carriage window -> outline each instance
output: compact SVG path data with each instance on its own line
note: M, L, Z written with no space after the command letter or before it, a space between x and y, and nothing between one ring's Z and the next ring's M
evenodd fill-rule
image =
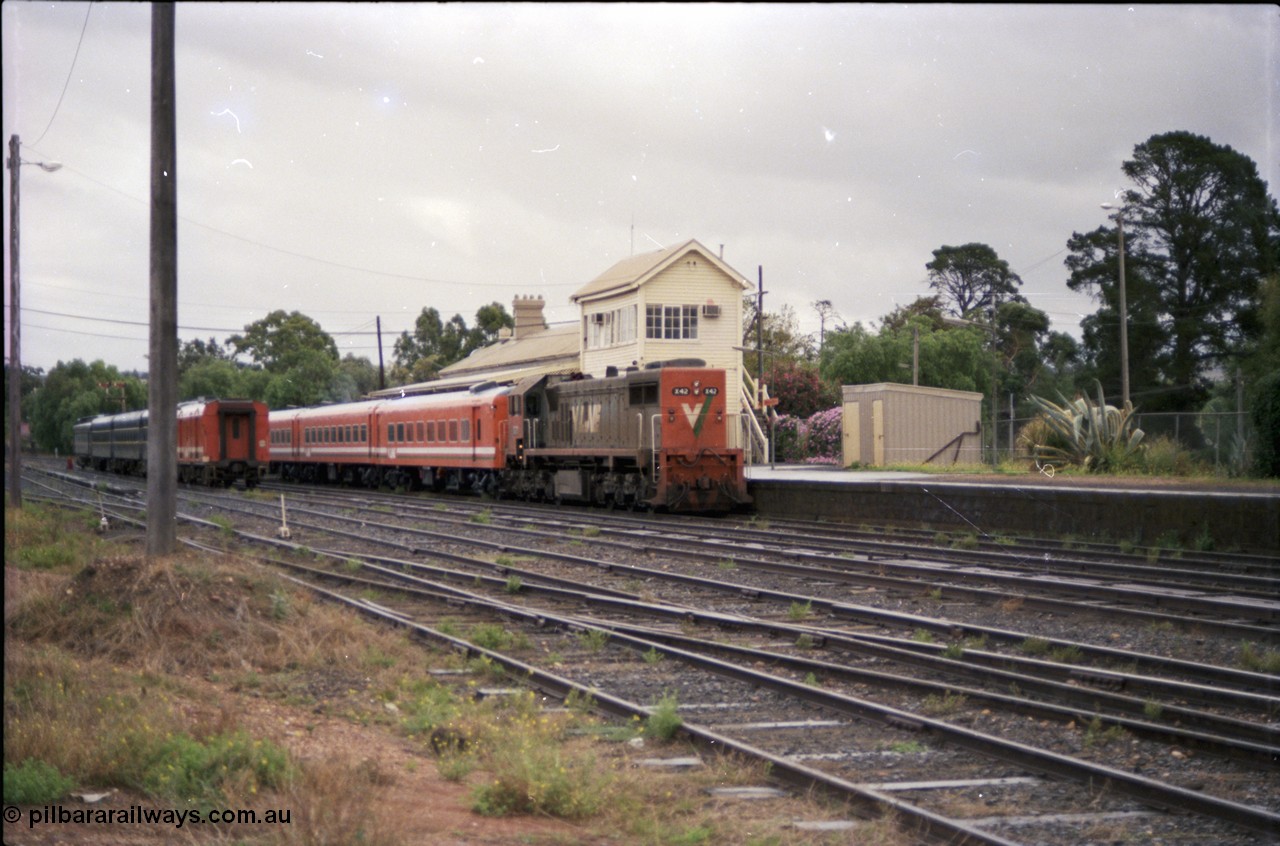
M461 440L467 443L470 439L470 420L461 420Z
M368 437L367 432L367 424L362 424L360 427L360 439L362 443L367 441Z
M433 442L436 440L436 425L434 421L427 421L427 442Z
M424 421L417 421L417 440L422 443L425 439L424 434Z
M387 424L387 440L390 444L395 442L395 428L394 424Z
M455 443L458 439L458 420L450 420L448 423L448 440Z

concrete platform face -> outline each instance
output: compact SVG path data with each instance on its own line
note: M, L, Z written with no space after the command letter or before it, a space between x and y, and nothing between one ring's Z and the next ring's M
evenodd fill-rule
M748 467L748 486L758 513L768 516L829 520L835 522L902 525L950 532L1011 533L1051 537L1071 536L1115 543L1126 539L1147 546L1176 539L1188 549L1208 537L1216 549L1280 555L1280 490L1219 490L1161 486L1160 481L1124 480L1055 479L1023 476L987 477L883 471L851 471L833 467L781 465Z
M932 474L895 471L878 471L862 470L852 471L837 467L822 465L754 465L746 468L747 481L812 481L846 483L860 483L917 479L938 478Z

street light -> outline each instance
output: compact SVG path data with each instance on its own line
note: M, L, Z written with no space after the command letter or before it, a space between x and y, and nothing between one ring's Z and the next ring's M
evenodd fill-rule
M1120 333L1121 382L1122 404L1127 407L1130 401L1129 382L1129 364L1127 330L1127 314L1125 268L1125 254L1123 220L1125 207L1102 202L1101 209L1114 210L1118 228L1119 250L1118 258L1119 264L1119 293Z
M56 162L29 162L21 160L19 136L14 134L9 141L10 155L6 163L11 172L10 235L11 263L11 295L10 312L11 322L10 345L9 415L10 437L10 470L9 483L10 505L14 508L21 508L21 417L20 410L21 388L20 324L19 227L19 174L21 165L35 165L49 173L58 170L62 165Z

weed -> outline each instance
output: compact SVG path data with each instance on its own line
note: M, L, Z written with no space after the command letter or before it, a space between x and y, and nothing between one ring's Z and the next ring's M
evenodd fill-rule
M1193 548L1198 551L1204 552L1211 551L1215 548L1215 542L1209 526L1206 523L1203 527L1199 535L1197 535L1193 541Z
M929 590L925 595L929 599L933 601L941 601L943 594L941 587L936 587Z
M962 658L964 653L964 648L962 644L958 643L951 643L942 651L942 657L953 660L958 660Z
M736 569L736 562L731 558L727 559L722 559L717 562L717 567L722 570L731 571Z
M1045 638L1035 637L1028 637L1018 647L1023 654L1030 656L1042 656L1048 654L1052 647L1051 642Z
M979 545L979 540L976 534L972 533L967 533L955 539L951 544L951 548L955 549L970 550L976 549Z
M1268 649L1259 650L1257 646L1251 642L1245 642L1241 646L1238 658L1238 663L1240 667L1249 671L1274 675L1280 674L1280 650Z
M1114 724L1104 730L1102 720L1096 715L1085 728L1084 744L1087 749L1096 746L1105 746L1114 742L1121 741L1127 737L1127 733L1122 726Z
M597 526L583 526L580 531L580 535L585 538L589 538L598 537L601 533L601 529Z
M510 648L514 638L502 625L482 623L473 626L468 639L479 647L496 651L500 651Z
M505 589L508 594L518 594L522 588L522 582L518 575L510 575L506 582Z
M490 509L484 509L470 516L469 521L476 524L487 525L492 523L492 513Z
M1058 663L1075 664L1080 663L1083 659L1083 654L1080 648L1074 645L1053 648L1048 655L1050 660Z
M663 695L659 701L650 711L646 724L646 732L649 736L658 740L667 741L671 740L684 723L678 713L678 699L674 694L668 693Z
M948 690L943 695L931 694L927 696L922 704L921 709L927 716L945 716L953 714L964 708L967 703L967 697L962 694L954 694Z
M577 635L579 641L584 647L593 652L598 652L604 649L610 639L610 635L607 631L600 629L585 629Z
M810 617L812 613L812 605L811 601L806 601L802 603L798 601L793 601L790 606L788 612L789 619L796 621L806 619Z
M798 649L810 649L814 648L815 644L814 638L810 635L806 633L802 633L797 637L795 645Z
M927 749L926 745L918 741L899 741L889 745L888 750L897 754L910 755L920 754L924 753Z
M225 515L215 514L210 516L210 521L219 527L221 534L226 539L234 538L235 532L231 519Z
M665 658L664 654L657 651L656 647L652 647L643 654L643 660L650 665L655 665L661 662Z
M1143 713L1150 720L1155 721L1161 718L1163 711L1163 704L1154 700L1147 700L1144 704Z
M289 595L281 590L275 590L270 595L271 608L270 613L271 618L278 621L283 620L289 615L290 610Z
M819 680L815 673L809 671L804 680L804 684L811 687L820 687L821 685Z
M1118 548L1121 553L1128 555L1133 554L1137 547L1136 542L1131 540L1121 540L1118 544Z
M912 641L919 643L934 643L934 636L930 631L923 629L916 629L912 635Z

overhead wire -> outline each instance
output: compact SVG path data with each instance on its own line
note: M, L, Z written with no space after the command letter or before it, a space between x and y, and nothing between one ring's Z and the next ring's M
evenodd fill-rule
M93 4L91 1L87 6L85 18L72 62L69 68L67 78L49 121L44 131L31 146L33 147L39 144L47 134L58 114L73 74L84 38Z

